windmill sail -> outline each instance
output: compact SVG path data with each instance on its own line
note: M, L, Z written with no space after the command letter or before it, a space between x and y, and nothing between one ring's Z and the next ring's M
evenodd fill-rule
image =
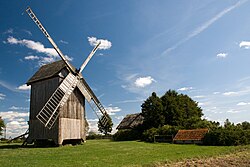
M73 75L74 74L69 73L63 81L55 91L49 99L44 106L40 111L36 117L39 120L44 124L44 126L50 129L54 124L59 114L58 110L58 107L63 106L75 88L79 80L78 78Z
M41 110L40 111L36 117L44 124L44 126L50 129L54 124L58 117L59 113L58 107L63 106L77 85L78 88L83 94L98 117L101 122L102 126L106 126L110 118L107 116L107 112L86 82L82 77L80 74L99 47L100 43L98 43L89 55L78 71L76 70L70 65L65 57L61 51L57 46L46 30L33 12L29 6L26 11L31 18L47 38L63 61L64 61L70 72L59 86L52 95ZM97 113L99 112L104 116L100 119Z
M43 26L39 20L33 12L29 6L26 10L27 13L30 17L35 23L38 27L43 33L47 38L54 48L58 54L65 63L71 72L75 73L75 72L74 68L70 65L65 57L61 51L53 40L49 34Z
M106 115L108 115L105 109L94 93L89 86L86 81L82 78L80 83L79 81L77 86L78 88L83 94L90 105L92 109L96 114L97 115L100 121L103 126L106 126L109 121L110 118ZM98 116L98 112L104 116L100 119L100 117Z

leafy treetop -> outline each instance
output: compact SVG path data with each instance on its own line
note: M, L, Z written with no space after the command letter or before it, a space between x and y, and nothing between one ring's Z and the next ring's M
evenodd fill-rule
M188 96L187 95L179 94L174 90L169 90L160 98L158 97L154 91L151 96L142 104L142 114L144 117L144 128L147 129L154 127L160 127L164 125L179 126L188 129L195 128L196 125L201 124L202 118L201 120L202 114L203 116L202 110L198 105L198 103L193 100Z

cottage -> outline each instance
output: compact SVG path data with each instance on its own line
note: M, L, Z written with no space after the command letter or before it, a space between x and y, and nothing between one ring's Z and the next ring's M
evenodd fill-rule
M179 144L201 144L203 143L203 139L206 133L208 133L208 129L194 129L192 130L179 130L177 134L175 136L173 140L174 143Z
M137 114L132 114L126 115L126 116L117 127L116 129L120 130L125 129L132 129L142 124L143 122L144 117L143 117L141 113L135 113Z

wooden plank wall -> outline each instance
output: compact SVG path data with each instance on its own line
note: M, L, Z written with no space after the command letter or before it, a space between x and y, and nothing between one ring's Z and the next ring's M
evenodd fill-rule
M64 139L81 139L85 140L86 136L85 125L85 98L77 88L75 89L63 107L59 108L60 111L59 120L57 120L54 126L50 130L44 127L44 125L38 120L37 120L36 116L56 89L63 78L55 77L55 78L33 83L31 85L30 118L29 125L30 123L29 130L29 141L36 139L52 139L58 144L62 144Z
M85 99L84 97L78 89L77 87L70 96L66 103L65 104L60 110L59 130L59 141L61 141L71 139L80 139L85 140L86 136L85 127Z
M36 116L59 85L59 77L55 77L55 78L33 83L31 85L30 106L30 110L29 131L29 140L30 142L35 139L53 139L56 143L58 140L58 121L55 122L55 124L52 129L48 130L50 129L45 128L43 124L38 120L37 120Z

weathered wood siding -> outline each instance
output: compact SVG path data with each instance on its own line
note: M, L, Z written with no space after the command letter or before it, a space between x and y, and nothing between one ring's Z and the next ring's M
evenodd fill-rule
M31 84L30 107L29 133L29 141L41 139L52 139L58 144L62 144L63 140L67 139L80 139L85 140L86 136L85 127L85 98L77 88L75 89L63 107L59 108L60 115L58 119L50 130L44 127L44 125L35 117L39 112L56 89L62 80L59 76L54 78L45 80L37 82Z
M86 136L85 127L85 99L84 97L78 89L77 87L73 92L69 97L69 98L62 108L60 108L59 131L59 142L64 140L75 139L80 139L85 140Z
M27 142L34 140L49 139L53 139L57 144L58 140L58 130L59 124L58 126L58 121L56 121L54 126L50 130L44 127L44 126L36 117L36 116L45 104L52 94L56 89L58 87L59 81L59 77L56 77L51 79L45 80L38 82L32 83L31 88L30 106L29 133L29 141Z
M78 89L77 87L69 97L67 101L61 109L60 107L60 118L67 118L78 119L82 119L84 116L85 99L84 97Z
M57 77L50 79L41 81L39 82L32 83L31 88L30 106L30 119L35 119L36 116L45 104L56 89L58 87L59 83L59 77Z

